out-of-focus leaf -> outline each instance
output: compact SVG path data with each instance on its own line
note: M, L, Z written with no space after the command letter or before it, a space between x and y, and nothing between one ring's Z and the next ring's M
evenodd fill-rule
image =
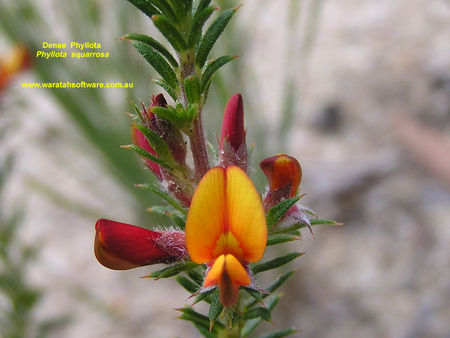
M280 338L288 336L295 333L296 333L300 331L294 328L290 328L288 329L276 331L266 334L260 336L257 338Z

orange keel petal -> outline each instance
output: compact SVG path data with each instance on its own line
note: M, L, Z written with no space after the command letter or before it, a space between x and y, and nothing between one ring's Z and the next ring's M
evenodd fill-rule
M238 298L239 286L245 286L250 284L251 282L250 278L242 265L233 255L229 254L225 255L224 254L217 258L207 275L204 284L204 288L218 284L220 301L222 305L227 307L232 306L237 302Z

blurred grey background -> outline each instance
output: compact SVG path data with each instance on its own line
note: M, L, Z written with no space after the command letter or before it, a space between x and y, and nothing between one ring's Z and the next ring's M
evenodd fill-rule
M257 163L278 152L296 156L303 167L302 202L323 217L345 222L345 226L314 228L314 237L305 230L302 241L294 243L290 248L307 253L286 268L300 268L282 290L285 294L271 324L262 327L268 331L293 325L302 331L295 337L450 337L450 2L446 0L397 0L389 1L349 0L246 0L211 55L244 55L218 73L206 110L208 140L214 143L226 100L237 91L244 95L248 141L257 143L252 160L255 181L261 190L265 184ZM19 214L15 237L1 249L10 252L0 266L3 278L15 266L23 283L40 291L40 299L31 305L27 321L28 337L36 337L44 322L56 320L46 337L197 337L190 323L175 320L188 295L174 280L155 281L139 278L155 267L118 272L105 269L94 259L92 246L95 221L101 217L148 227L166 222L145 213L145 209L159 201L131 186L154 179L134 154L118 147L129 142L129 118L123 113L131 108L126 98L149 101L151 94L161 91L149 79L156 74L127 43L115 41L126 33L137 32L158 36L148 19L124 0L104 0L77 2L50 0L40 2L3 0L0 4L0 55L4 58L13 47L22 43L31 51L32 68L19 74L0 94L0 164L4 167L13 159L9 174L2 175L1 215L7 220ZM111 56L106 59L35 59L35 55L43 43L98 42ZM134 82L133 90L115 89L25 89L20 83L61 81ZM8 288L0 289L0 308L9 310ZM224 9L237 5L238 1L214 1Z

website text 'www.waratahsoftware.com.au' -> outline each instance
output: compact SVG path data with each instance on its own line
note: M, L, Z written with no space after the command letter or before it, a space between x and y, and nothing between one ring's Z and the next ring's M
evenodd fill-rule
M57 82L35 83L22 83L22 88L133 88L133 83L122 83L110 82L106 83L96 82L88 82L83 81L79 82Z

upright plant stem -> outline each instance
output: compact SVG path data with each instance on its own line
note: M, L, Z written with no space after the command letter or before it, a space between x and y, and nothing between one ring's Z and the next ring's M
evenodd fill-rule
M194 161L195 165L196 177L199 180L207 173L210 168L206 146L206 145L201 118L201 111L197 118L193 122L193 132L190 138L191 148Z

